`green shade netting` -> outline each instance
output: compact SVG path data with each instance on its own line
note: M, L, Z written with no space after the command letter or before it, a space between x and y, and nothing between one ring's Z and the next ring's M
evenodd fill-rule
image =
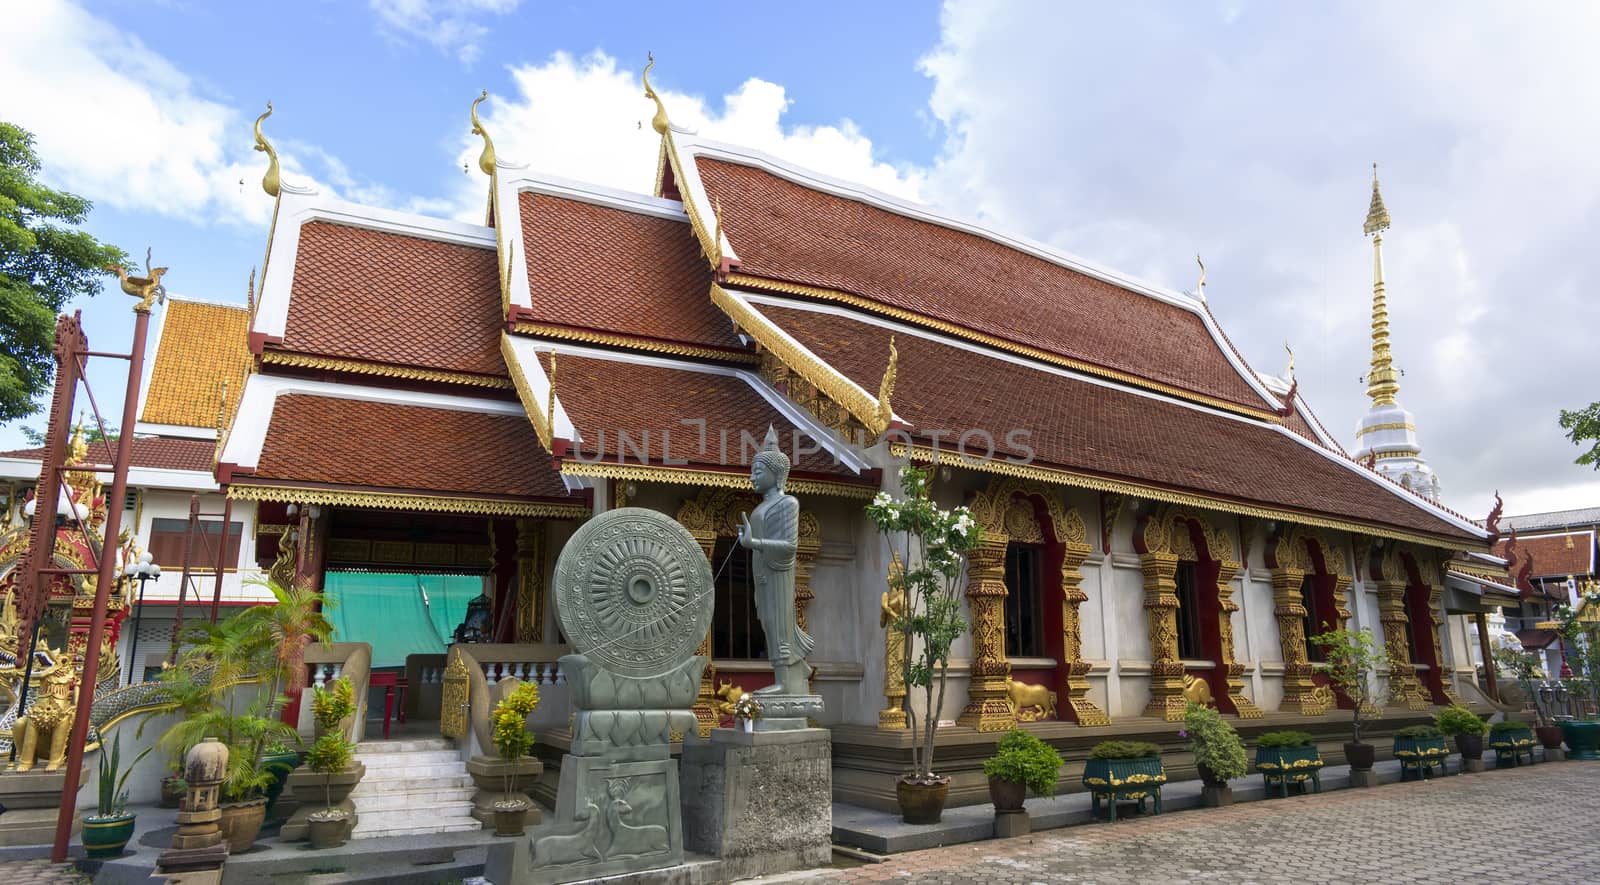
M464 619L468 602L485 591L485 579L481 576L330 571L325 574L323 594L333 602L328 618L333 627L333 641L365 642L371 645L373 668L403 666L409 654L443 654L457 625Z

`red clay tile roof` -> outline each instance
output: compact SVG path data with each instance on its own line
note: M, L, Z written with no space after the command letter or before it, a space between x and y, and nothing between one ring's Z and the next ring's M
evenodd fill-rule
M558 357L556 396L583 439L580 456L610 464L641 464L637 449L647 443L650 462L664 465L666 459L703 468L745 470L770 425L778 429L783 449L793 458L792 424L746 382L734 376L562 354ZM833 480L866 481L824 452L805 453L791 471L797 476L818 476ZM619 456L619 431L627 434L630 441ZM704 447L698 425L681 422L705 419ZM747 434L755 443L741 447L742 434ZM548 354L540 354L541 365L548 372Z
M1517 631L1515 635L1526 650L1541 650L1546 648L1555 641L1557 635L1554 630L1532 628Z
M1255 409L1268 405L1234 369L1197 314L976 236L807 188L759 169L701 157L696 163L708 194L722 205L724 230L741 258L739 273L851 293L879 303L1061 356Z
M565 499L565 489L525 417L490 414L296 394L278 397L253 481L287 480L410 492L520 498Z
M504 325L495 250L317 221L302 225L282 350L346 359L501 377L507 374L498 349L498 330Z
M532 308L518 315L520 319L590 331L745 352L730 323L707 298L712 275L685 218L680 221L525 191L519 198Z
M1524 537L1517 538L1517 550L1520 555L1532 555L1532 567L1530 577L1552 577L1581 576L1590 574L1594 568L1594 539L1589 532L1556 535ZM1495 553L1504 557L1507 541L1502 539L1496 546Z
M1108 478L1190 492L1202 496L1391 527L1453 539L1473 538L1470 534L1288 438L1262 425L1047 372L916 336L897 336L898 380L892 399L893 410L922 435L934 430L946 431L944 446L968 429L991 433L998 453L1026 459L1023 447L1006 445L1006 434L1014 428L1030 432L1024 441L1039 462ZM757 305L757 309L839 371L868 390L877 390L890 331L850 318L794 308ZM974 437L978 455L984 446Z
M212 474L216 442L206 440L195 440L164 437L135 437L131 449L130 466L142 468L199 471ZM100 465L109 465L115 453L114 445L103 442L88 442L88 462ZM0 457L41 460L44 452L42 447L0 452Z
M245 305L219 305L170 298L166 303L159 341L140 420L149 423L216 429L223 380L228 380L230 408L238 403L251 362L248 341L249 314Z

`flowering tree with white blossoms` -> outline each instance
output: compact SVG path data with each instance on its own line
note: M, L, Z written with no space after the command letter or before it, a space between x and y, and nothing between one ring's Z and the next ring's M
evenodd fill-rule
M905 612L891 626L902 635L906 646L903 674L905 685L922 689L924 704L920 723L916 708L907 703L908 722L913 736L913 773L904 779L917 784L934 784L944 780L933 773L934 734L945 696L951 644L967 630L958 593L968 553L980 542L982 530L965 506L943 511L932 502L928 470L907 466L900 468L901 497L897 499L883 491L865 507L866 514L893 548L899 548L903 570L889 577L892 592L905 594Z

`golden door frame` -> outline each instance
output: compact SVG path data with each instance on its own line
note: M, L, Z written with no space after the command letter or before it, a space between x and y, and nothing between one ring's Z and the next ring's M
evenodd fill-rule
M1269 535L1264 553L1265 563L1270 571L1274 600L1274 614L1277 624L1284 669L1283 700L1279 710L1314 717L1325 713L1332 707L1332 698L1313 682L1314 666L1307 657L1304 621L1307 614L1301 595L1304 578L1309 575L1324 581L1331 581L1337 626L1343 628L1352 615L1346 606L1353 579L1345 562L1343 549L1330 543L1319 533L1301 526L1291 526Z

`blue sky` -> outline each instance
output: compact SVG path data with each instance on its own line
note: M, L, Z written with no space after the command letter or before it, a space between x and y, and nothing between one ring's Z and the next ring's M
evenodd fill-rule
M654 144L637 78L647 49L659 59L652 76L676 122L834 174L921 199L1169 286L1192 289L1196 251L1207 258L1210 304L1247 359L1264 372L1283 372L1285 340L1295 347L1301 391L1346 445L1365 403L1371 249L1360 233L1376 160L1395 225L1386 242L1396 361L1407 371L1401 390L1453 507L1481 515L1498 487L1512 513L1595 503L1600 487L1555 424L1556 412L1600 397L1589 377L1586 330L1600 319L1591 291L1600 260L1592 246L1600 221L1600 119L1576 109L1600 106L1600 85L1589 56L1600 35L1600 12L1591 4L1557 1L1519 10L1491 2L1386 4L964 2L914 3L558 4L511 0L237 3L32 0L6 5L19 33L0 60L0 116L36 132L48 181L96 200L90 231L171 268L170 290L197 298L242 301L246 278L263 253L270 202L258 187L264 158L251 150L250 123L270 98L278 111L265 126L285 161L285 178L359 201L459 218L481 213L483 178L461 170L476 154L466 110L480 88L492 93L484 115L502 158L612 186L648 188ZM129 317L123 295L108 292L83 305L95 347L125 347ZM15 427L0 429L0 447L21 441ZM121 387L109 370L97 390Z

